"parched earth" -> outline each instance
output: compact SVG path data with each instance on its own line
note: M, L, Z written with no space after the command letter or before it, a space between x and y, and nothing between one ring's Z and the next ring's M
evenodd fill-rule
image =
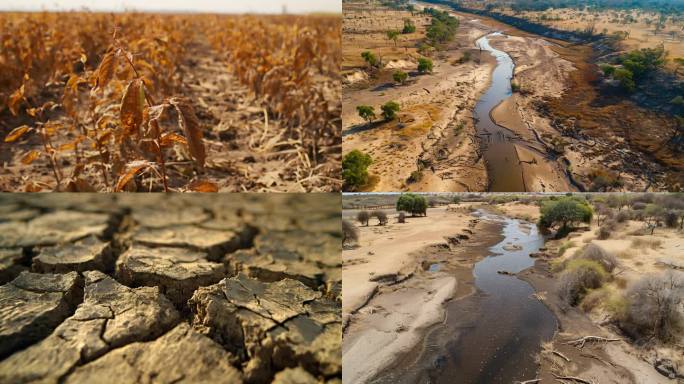
M114 195L92 194L18 195L0 195L0 360L0 383L125 383L225 382L230 383L335 383L341 381L341 253L340 195L329 194L289 195Z

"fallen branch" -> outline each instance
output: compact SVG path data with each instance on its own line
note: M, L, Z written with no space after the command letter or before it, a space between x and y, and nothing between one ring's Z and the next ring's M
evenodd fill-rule
M531 379L533 380L519 381L515 381L514 384L531 384L538 383L542 380L540 379Z
M612 367L616 367L615 366L612 362L599 358L599 357L592 354L586 353L581 353L580 356L584 356L583 357L595 359L604 364L604 365L608 365Z
M585 384L594 384L593 382L588 380L577 377L569 376L560 376L552 373L557 380L571 381L574 382Z
M553 350L550 352L560 357L565 360L565 361L570 362L571 360L560 352L558 351Z
M582 350L586 342L608 342L623 341L618 338L607 338L596 336L586 336L578 339L565 342L564 344L568 345L572 345L577 347Z

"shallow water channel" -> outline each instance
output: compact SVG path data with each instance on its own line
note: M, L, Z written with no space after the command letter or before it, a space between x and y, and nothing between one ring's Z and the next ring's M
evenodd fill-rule
M489 38L496 36L506 36L496 32L482 37L476 41L477 48L488 52L496 58L497 64L492 74L492 81L490 86L475 106L474 115L476 122L476 131L481 141L481 148L489 176L489 190L497 192L525 191L521 167L513 143L515 136L512 131L496 124L491 117L491 110L512 95L511 81L515 66L513 60L506 52L495 49L490 45Z
M446 303L446 317L443 323L434 325L427 331L422 349L418 356L402 359L404 367L387 370L375 378L374 383L407 383L411 382L460 384L483 383L510 383L516 380L527 380L535 378L537 367L534 356L541 350L541 342L551 340L557 326L556 319L549 309L533 296L534 290L528 283L512 275L500 274L499 271L516 273L534 265L534 260L528 254L536 252L544 245L544 239L535 225L510 218L479 212L484 219L501 221L504 239L489 249L490 254L475 265L473 272L478 293L462 299Z

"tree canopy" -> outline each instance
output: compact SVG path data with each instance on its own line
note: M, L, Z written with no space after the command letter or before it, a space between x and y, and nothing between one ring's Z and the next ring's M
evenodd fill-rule
M406 212L411 213L412 216L421 215L427 216L426 215L428 204L427 199L423 196L411 193L401 194L396 204L397 211L402 211Z

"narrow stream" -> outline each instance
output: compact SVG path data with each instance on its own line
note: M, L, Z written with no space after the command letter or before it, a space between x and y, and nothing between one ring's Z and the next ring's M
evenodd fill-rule
M540 350L542 342L551 339L557 327L556 319L550 310L532 295L536 292L528 283L513 276L498 273L502 271L516 273L534 265L534 259L528 256L544 245L544 239L535 225L508 218L504 218L482 213L483 217L504 221L503 241L490 248L491 255L476 264L474 268L475 284L482 295L472 327L463 332L456 342L448 346L448 353L440 364L440 368L431 377L434 383L510 383L516 380L527 380L536 378L537 365L534 357ZM447 306L447 322L460 312L459 303L455 301Z
M498 36L506 36L496 32L482 37L476 41L477 47L488 52L497 59L497 65L492 74L492 81L489 88L476 104L474 114L476 121L476 133L480 137L481 147L489 177L489 191L500 192L525 191L524 181L522 175L522 170L513 143L515 136L510 130L496 124L491 117L491 110L512 95L511 81L515 65L511 57L505 52L493 48L489 42L489 37Z
M556 319L550 310L542 303L532 296L535 292L531 285L515 276L498 273L502 271L516 273L534 265L535 260L528 256L544 245L544 239L535 225L517 220L481 212L477 212L482 218L502 222L504 239L489 249L490 255L475 264L473 272L478 293L462 299L446 303L446 317L444 322L433 326L427 331L422 348L418 355L404 361L399 368L383 372L373 383L410 383L479 384L506 383L534 379L538 368L535 357L541 349L542 342L550 340L557 327Z

